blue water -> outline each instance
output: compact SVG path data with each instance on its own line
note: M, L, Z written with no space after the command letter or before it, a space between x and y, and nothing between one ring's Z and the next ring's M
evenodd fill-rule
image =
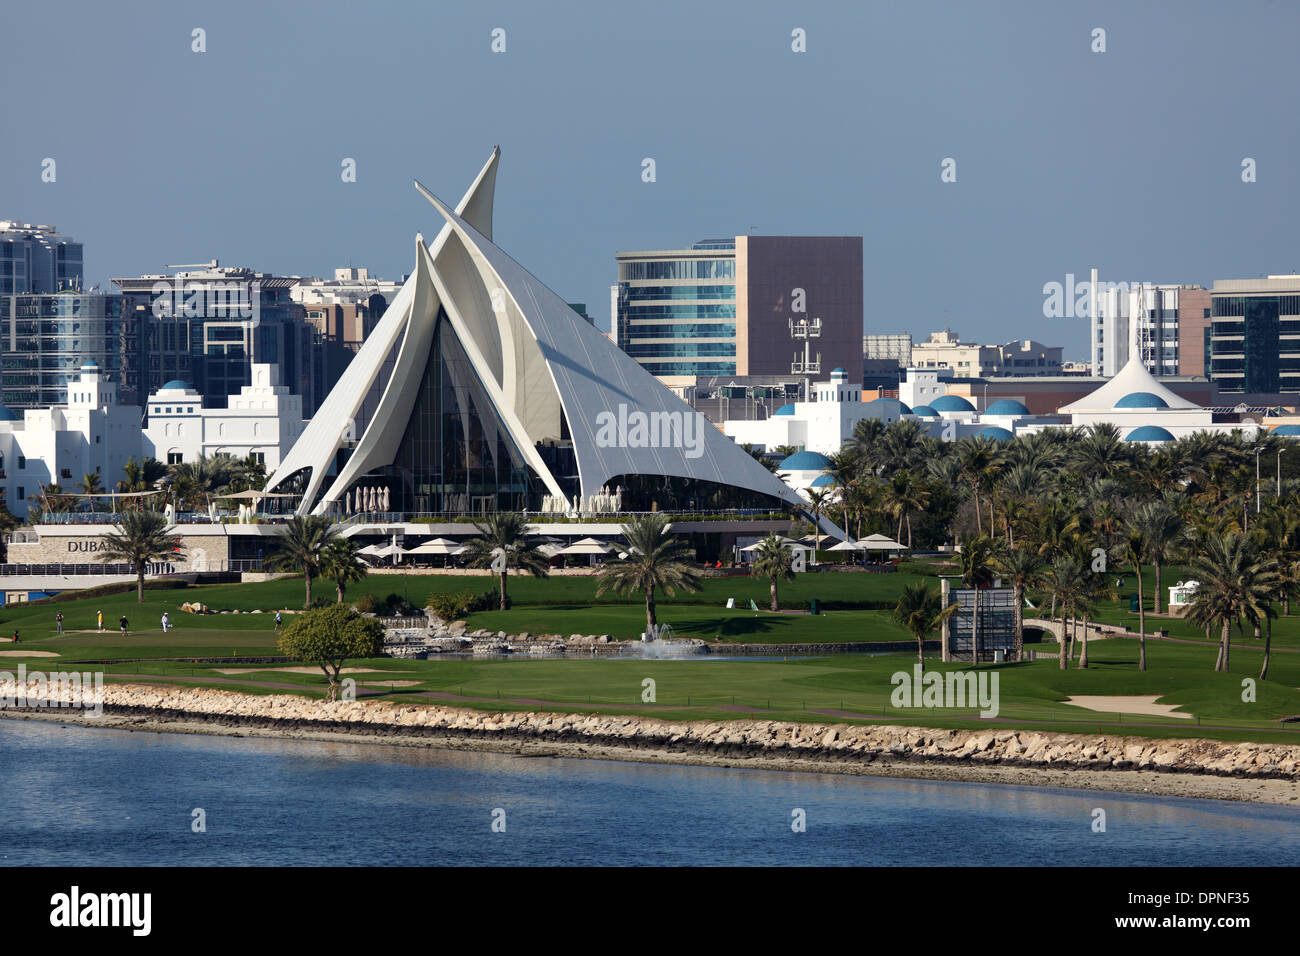
M1030 865L1291 865L1300 853L1300 809L1161 797L986 785L451 752L381 745L194 736L65 727L37 722L0 720L0 865L499 864ZM207 833L191 832L193 809L205 810ZM1093 808L1106 810L1106 833L1092 832ZM806 811L807 832L792 832L793 809ZM493 810L505 810L505 833L492 832Z

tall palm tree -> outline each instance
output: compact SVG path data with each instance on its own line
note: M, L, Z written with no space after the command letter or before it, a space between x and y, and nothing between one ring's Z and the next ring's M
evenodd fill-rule
M104 545L97 554L98 560L105 563L120 562L131 564L137 575L137 603L143 603L144 576L148 564L180 554L184 549L179 536L168 533L166 519L156 512L125 512L121 517L118 526L121 532L103 535Z
M350 538L334 537L323 552L320 571L323 577L334 581L336 587L337 603L342 603L345 599L346 590L349 585L360 581L368 575L369 568L360 556L358 544Z
M1138 518L1146 542L1146 550L1154 570L1153 614L1160 614L1162 584L1161 575L1163 562L1171 558L1184 536L1186 525L1181 515L1173 505L1165 501L1155 501L1141 507Z
M640 592L645 600L647 633L653 633L657 623L655 600L656 588L663 588L670 597L677 589L694 593L700 590L699 573L690 565L694 553L688 543L668 533L668 521L664 515L652 513L632 519L621 531L629 546L626 557L609 559L599 573L596 595L600 596L610 590L625 594Z
M807 492L813 518L815 540L814 557L820 548L820 539L821 535L819 519L822 512L827 509L833 497L833 488L810 488Z
M80 484L80 492L87 497L91 512L95 510L95 496L103 494L104 487L101 475L96 472L88 472L83 474Z
M1060 610L1061 632L1059 639L1058 664L1060 670L1067 670L1067 648L1066 627L1073 622L1073 616L1079 595L1080 583L1087 572L1084 563L1076 556L1069 553L1056 556L1046 570L1043 583L1045 588L1053 595L1053 615Z
M483 523L474 525L479 535L466 542L466 554L474 567L492 567L495 561L499 576L499 609L506 610L508 605L507 576L511 567L530 573L534 577L540 578L548 576L548 558L528 539L527 521L521 514L513 512L495 512L488 515Z
M992 575L993 543L990 537L980 532L963 538L960 544L959 565L964 586L973 591L972 610L972 665L979 665L979 589L990 584Z
M1193 623L1207 627L1217 624L1220 628L1221 642L1215 665L1215 671L1230 671L1230 631L1232 623L1243 620L1258 621L1264 619L1280 581L1276 559L1259 557L1247 536L1235 533L1212 535L1203 542L1189 569L1199 584L1187 609L1186 618Z
M929 589L922 581L904 587L894 610L894 619L908 630L917 642L918 659L922 672L924 671L924 640L939 626L959 609L960 605L955 602L943 608L940 592Z
M778 580L793 581L795 576L792 566L793 552L785 546L777 535L770 534L761 541L752 561L751 576L768 578L770 582L770 610L774 612L779 611Z
M1142 566L1149 549L1140 517L1130 524L1123 551L1124 561L1135 569L1138 591L1139 637L1139 670L1146 671L1145 620Z
M1014 593L1015 610L1014 621L1014 657L1018 662L1023 656L1023 612L1026 590L1039 584L1042 578L1043 560L1035 551L1025 548L1004 546L998 550L994 558L994 564L1002 577L1011 583Z
M267 563L271 569L303 573L305 580L305 595L304 608L310 608L312 599L312 579L321 573L327 550L337 537L330 519L322 516L306 515L295 515L286 524Z
M957 450L963 476L973 495L978 532L983 532L982 524L980 490L987 486L988 477L993 468L996 456L995 445L991 438L976 436L960 439Z

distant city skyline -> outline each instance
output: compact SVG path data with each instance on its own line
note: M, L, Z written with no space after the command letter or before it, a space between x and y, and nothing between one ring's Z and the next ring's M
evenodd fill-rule
M452 192L499 143L504 167L496 241L570 301L590 303L597 326L606 329L617 251L681 247L706 237L749 234L864 236L865 332L958 331L964 340L992 343L1028 338L1064 347L1067 360L1089 357L1087 318L1045 319L1043 285L1100 269L1102 279L1211 286L1214 281L1293 273L1300 265L1294 234L1300 131L1286 120L1295 83L1291 47L1300 10L1279 3L1215 4L1092 4L1058 10L1030 3L794 7L765 2L612 7L587 3L430 6L391 2L270 8L239 0L218 6L183 9L146 1L121 10L85 2L16 6L5 13L13 43L2 69L11 95L0 109L0 218L53 224L85 246L85 285L111 291L108 277L160 272L166 263L219 261L272 273L323 276L349 264L393 280L409 271L409 238L439 227L410 181ZM343 182L346 161L355 160L356 182Z

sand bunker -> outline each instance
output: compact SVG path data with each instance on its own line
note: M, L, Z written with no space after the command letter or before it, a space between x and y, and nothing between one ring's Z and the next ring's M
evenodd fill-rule
M1065 699L1065 703L1079 707L1100 712L1136 714L1171 717L1191 720L1194 715L1175 711L1175 705L1157 704L1158 696L1078 696Z
M396 680L394 681L362 681L362 686L379 688L390 687L401 687L416 686L422 682L414 680Z
M0 651L0 657L36 657L49 658L60 657L61 655L55 652L39 651L5 650L7 651Z
M284 667L250 668L218 668L216 672L225 675L261 673L273 672L307 674L323 674L321 668L314 666L288 666ZM375 674L381 674L386 672L364 667L344 667L339 673L346 674L356 673Z

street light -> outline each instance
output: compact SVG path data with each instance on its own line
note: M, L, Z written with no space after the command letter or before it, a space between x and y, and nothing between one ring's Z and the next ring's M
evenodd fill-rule
M1258 516L1260 509L1260 501L1261 497L1260 480L1260 455L1263 449L1257 446L1256 455L1256 511Z

